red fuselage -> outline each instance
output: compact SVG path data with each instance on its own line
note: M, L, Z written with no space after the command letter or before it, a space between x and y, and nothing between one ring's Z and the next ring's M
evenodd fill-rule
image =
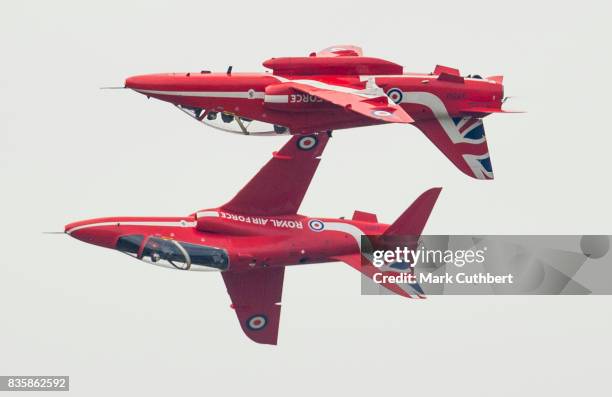
M388 226L384 224L341 219L313 218L297 215L275 217L238 215L219 209L202 210L186 217L131 217L99 218L67 224L64 231L71 236L87 243L122 251L149 262L171 268L186 269L186 262L191 264L190 270L227 270L238 271L256 268L327 262L333 257L360 253L360 235L381 234ZM220 255L223 260L215 263L196 259L202 249L219 250L211 253ZM170 261L165 258L163 242L169 243ZM156 250L160 251L158 257L154 256ZM154 241L158 244L148 244Z
M436 116L457 117L469 115L481 117L489 113L485 111L470 111L470 109L501 109L504 87L498 79L464 78L461 84L434 74L362 75L353 74L318 75L281 75L269 73L201 73L197 72L142 75L128 78L124 86L148 96L188 108L198 109L202 115L223 113L249 120L256 120L287 128L277 130L277 133L301 134L379 124L381 121L365 117L312 96L283 87L281 82L303 82L323 88L328 87L359 90L364 88L368 79L372 79L393 101L397 103L416 121L436 118Z

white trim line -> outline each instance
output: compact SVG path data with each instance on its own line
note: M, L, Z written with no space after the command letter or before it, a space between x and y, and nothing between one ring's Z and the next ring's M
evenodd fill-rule
M149 226L172 227L195 227L197 222L190 222L185 220L177 221L168 221L164 222L158 221L129 221L123 222L119 221L113 222L102 222L83 225L74 227L71 229L66 231L67 235L79 230L92 227L113 226Z
M370 78L411 78L432 79L436 79L440 76L436 74L423 74L417 73L413 74L407 73L409 74L395 75L359 75L360 81L365 81ZM496 84L496 81L485 78L484 77L480 79L461 76L465 80L476 81L480 81L487 82L492 84Z
M205 217L219 217L219 212L215 211L202 211L196 213L196 219L199 219Z
M361 251L361 236L366 234L362 230L355 226L349 223L335 222L327 222L323 221L324 227L321 231L323 232L328 231L335 231L345 233L353 237L359 248Z
M264 102L269 103L288 103L289 99L289 95L265 95L264 98Z
M274 76L282 83L294 83L307 85L313 88L338 92L348 94L352 94L366 98L373 98L381 96L386 96L386 94L377 86L370 89L357 89L344 86L329 84L318 80L304 79L290 79L279 76ZM311 95L317 96L316 92Z
M403 97L401 103L419 104L428 107L432 112L443 129L454 144L461 143L479 144L485 142L486 138L484 136L479 139L471 139L464 136L467 132L461 133L458 126L455 125L444 104L437 95L427 92L403 92Z
M265 92L250 91L252 90L246 91L181 91L159 90L152 90L132 89L135 91L145 94L162 95L175 96L198 97L225 98L233 98L256 99L263 99L265 95Z

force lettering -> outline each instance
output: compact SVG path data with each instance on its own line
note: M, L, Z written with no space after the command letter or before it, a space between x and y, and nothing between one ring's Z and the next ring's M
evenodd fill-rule
M305 94L291 94L289 98L289 102L292 103L308 103L323 102L323 100L313 95Z
M303 225L301 221L268 218L262 217L258 217L246 216L234 214L223 212L219 212L219 216L222 218L240 222L248 223L263 226L270 225L274 227L280 228L295 229L303 229Z

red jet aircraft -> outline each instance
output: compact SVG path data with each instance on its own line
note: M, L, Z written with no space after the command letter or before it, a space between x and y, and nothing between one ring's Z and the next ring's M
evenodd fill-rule
M201 210L186 216L172 217L119 217L91 219L66 225L65 233L84 242L116 250L152 264L180 270L220 270L242 329L251 340L265 344L277 344L284 273L286 266L342 261L371 278L381 270L371 265L367 258L363 264L360 248L362 235L396 236L401 235L420 236L441 190L437 188L426 191L391 225L378 223L376 215L355 210L352 219L312 218L297 213L303 198L320 161L320 157L329 138L327 133L303 136L293 136L239 192L234 198L220 207ZM418 291L406 284L381 284L395 293L412 298L422 298Z
M433 73L423 74L405 73L401 65L381 59L363 56L360 47L343 45L328 48L307 57L272 58L262 63L273 73L232 73L231 66L226 73L212 73L208 72L156 74L129 77L124 86L147 96L173 103L195 119L223 130L253 135L289 134L305 134L387 123L411 123L419 129L464 173L477 179L494 179L482 118L492 113L503 113L504 93L502 76L482 77L478 75L461 76L457 69L437 65Z

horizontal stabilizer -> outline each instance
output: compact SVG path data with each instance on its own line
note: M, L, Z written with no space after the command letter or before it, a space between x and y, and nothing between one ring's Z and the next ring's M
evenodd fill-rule
M415 241L408 241L409 249L416 250L419 238L441 191L441 188L433 188L420 195L412 204L391 226L389 226L383 235L379 236L378 243L386 241L395 241L394 238L399 237L402 239L406 237L411 237ZM364 254L360 252L332 257L330 259L341 261L346 263L370 279L375 280L381 273L387 275L395 275L406 272L395 268L375 267L369 254ZM384 279L376 283L394 293L409 298L424 298L420 287L406 283L401 283L388 282ZM354 219L361 214L374 215L355 211ZM370 236L371 239L377 236Z
M330 259L340 261L345 263L359 271L365 276L371 279L373 279L377 273L381 273L381 271L372 265L373 264L360 253L356 253L354 254L343 255L330 258ZM396 294L407 298L416 299L425 299L422 295L408 284L400 284L388 282L381 282L379 285Z
M497 82L499 84L503 84L503 82L504 76L498 75L494 76L489 76L485 78L488 80L489 80Z

